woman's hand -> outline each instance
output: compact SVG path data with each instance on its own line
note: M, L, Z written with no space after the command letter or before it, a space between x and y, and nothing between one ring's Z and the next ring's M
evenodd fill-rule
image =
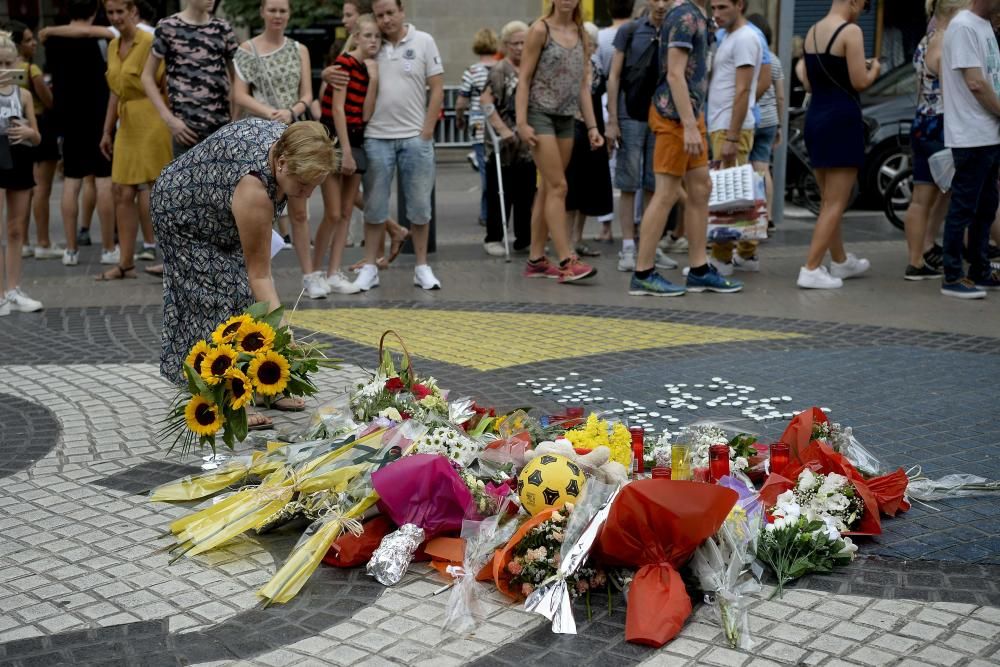
M526 143L532 148L536 147L538 142L535 132L532 126L525 123L517 125L517 133L521 140Z
M291 124L293 119L291 110L287 109L276 109L271 112L271 120L281 122L287 125Z
M351 175L356 171L356 163L350 150L345 150L342 155L340 174Z
M595 150L602 147L604 144L604 138L596 127L591 127L588 131L588 137L590 144L591 150Z
M110 132L105 131L102 136L100 142L99 147L102 154L108 161L112 160L113 140Z
M22 120L18 119L9 125L8 130L8 136L11 140L10 144L30 144L34 134L33 129Z

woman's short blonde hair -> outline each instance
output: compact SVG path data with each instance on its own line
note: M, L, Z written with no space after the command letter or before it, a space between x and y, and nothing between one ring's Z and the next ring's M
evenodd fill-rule
M959 11L966 8L970 5L970 0L927 0L925 8L928 17L944 18L953 15Z
M493 30L488 28L483 28L476 32L473 43L473 52L477 55L491 55L496 53L499 47L497 36Z
M314 121L302 121L291 124L274 145L275 159L284 157L290 176L311 184L322 179L337 169L337 153L326 129L321 123Z
M509 22L503 26L500 36L502 42L507 43L514 34L521 32L526 32L529 30L529 26L524 22L519 20L515 20Z

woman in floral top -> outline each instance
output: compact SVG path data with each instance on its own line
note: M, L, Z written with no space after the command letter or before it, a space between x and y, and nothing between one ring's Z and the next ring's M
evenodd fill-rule
M913 151L913 188L910 205L905 218L905 226L909 260L903 278L913 281L942 278L939 261L935 267L934 256L941 257L940 249L935 253L935 236L941 225L947 208L945 203L949 195L941 192L933 181L928 161L931 155L945 148L944 139L943 99L938 75L941 59L943 37L948 24L957 11L968 5L968 0L936 0L927 0L928 16L933 12L932 25L916 50L913 61L918 77L918 104L911 130L911 143Z
M298 116L309 111L313 99L310 61L307 48L284 35L290 16L290 0L262 0L259 13L264 21L264 32L241 44L234 57L234 63L237 76L234 82L234 98L237 105L242 108L245 116L253 116L290 124ZM316 280L312 267L306 210L294 210L290 205L289 212L294 221L302 223L296 225L295 249L303 272L303 285L309 298L322 298L328 294L324 281ZM289 215L282 215L278 220L278 228L287 245L292 243L289 227Z

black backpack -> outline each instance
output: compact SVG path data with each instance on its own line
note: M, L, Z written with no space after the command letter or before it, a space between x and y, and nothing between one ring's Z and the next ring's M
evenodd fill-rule
M621 79L621 87L624 92L625 106L628 114L632 119L643 120L647 117L652 97L661 78L659 56L660 35L658 31L656 36L634 62L631 68L627 66L629 53L631 48L634 35L640 24L635 20L629 27L630 31L627 37L624 50L626 65L623 69L623 75Z

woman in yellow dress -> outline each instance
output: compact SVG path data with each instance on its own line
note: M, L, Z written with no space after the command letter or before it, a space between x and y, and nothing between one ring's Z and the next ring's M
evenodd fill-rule
M105 156L112 160L112 181L114 189L121 261L119 265L98 276L99 280L135 278L134 249L140 214L145 222L149 220L150 187L172 157L171 133L144 92L140 77L153 43L153 34L138 28L139 16L133 0L105 0L105 9L110 22L121 34L109 44L107 80L111 92L100 147ZM162 81L163 71L162 64L157 76Z

